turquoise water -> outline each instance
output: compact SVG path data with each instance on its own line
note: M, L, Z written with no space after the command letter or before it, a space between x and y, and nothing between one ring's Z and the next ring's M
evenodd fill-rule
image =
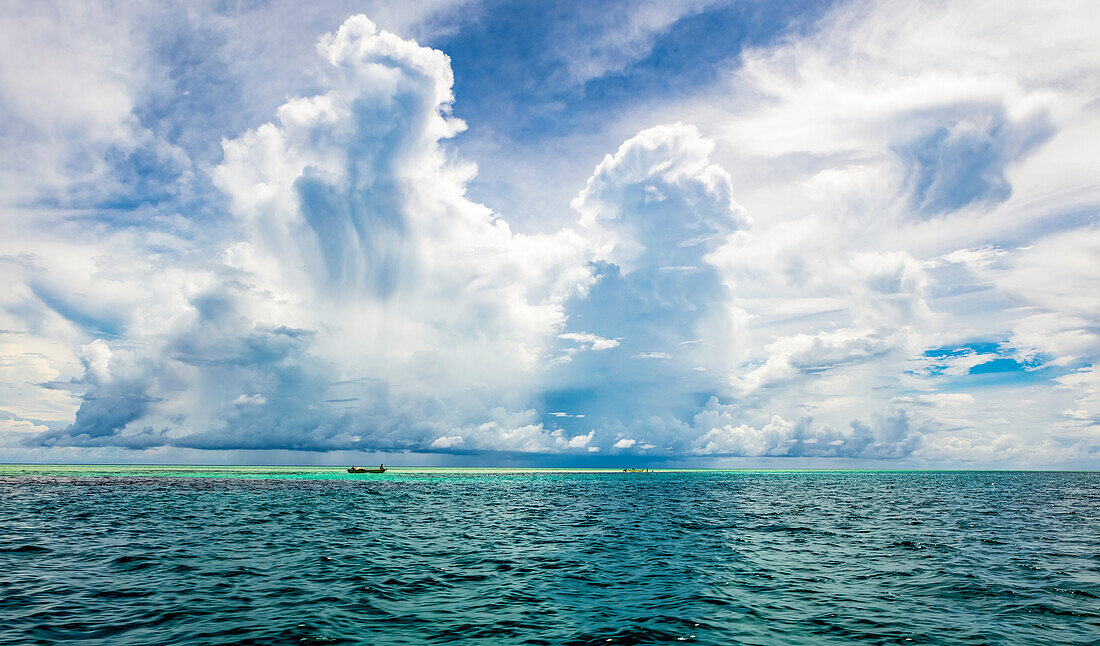
M0 644L650 644L1097 644L1100 629L1100 473L666 471L654 473L394 469L383 475L356 475L325 468L65 467L0 466Z

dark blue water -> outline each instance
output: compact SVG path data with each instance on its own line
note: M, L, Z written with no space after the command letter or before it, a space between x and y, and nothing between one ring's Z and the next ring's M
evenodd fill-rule
M623 474L390 474L359 479L306 472L269 478L251 471L246 478L34 472L9 469L0 475L0 643L5 644L604 644L1100 644L1100 473L783 473L747 472Z

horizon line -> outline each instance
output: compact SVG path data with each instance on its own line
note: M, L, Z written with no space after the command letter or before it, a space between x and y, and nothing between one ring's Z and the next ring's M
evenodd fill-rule
M618 472L628 468L648 468L650 472L729 471L762 472L890 472L896 473L917 472L948 472L1059 473L1100 473L1100 469L1015 468L914 468L798 467L606 467L554 466L550 467L498 466L404 465L386 466L386 469L461 470L534 471L601 471ZM99 462L8 462L0 461L0 467L32 466L37 467L179 467L206 468L291 468L346 469L348 465L274 464L213 464L191 463L139 463Z

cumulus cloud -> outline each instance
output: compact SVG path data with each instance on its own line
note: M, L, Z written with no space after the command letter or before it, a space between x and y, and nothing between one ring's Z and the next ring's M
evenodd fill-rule
M886 353L891 347L890 343L872 332L849 329L842 329L832 332L821 332L815 335L799 334L779 339L764 348L770 354L765 363L742 377L737 377L736 386L748 391L802 374L824 371L836 367L869 360Z
M360 446L451 448L459 444L491 450L543 451L560 443L528 413L509 414L501 404L519 405L528 393L516 383L538 365L565 324L564 300L583 294L592 281L587 242L569 229L550 235L519 235L487 208L464 199L463 186L473 169L448 163L438 142L459 132L464 124L450 115L453 78L446 55L379 29L365 17L355 16L319 42L318 51L332 67L331 88L317 95L293 98L278 109L277 119L224 142L225 158L212 175L229 199L233 225L212 273L180 274L168 297L147 304L140 313L160 323L138 345L100 340L88 346L81 381L89 386L73 425L41 437L43 443L162 444L212 449L273 447L314 450ZM575 338L595 350L614 347L616 340L593 336ZM460 433L435 434L437 424L449 424ZM360 407L332 406L355 400Z
M577 343L577 349L598 351L610 349L620 345L619 339L609 339L590 333L563 333L558 335L559 338Z
M743 208L735 202L729 172L708 160L715 144L690 125L677 123L644 130L622 144L614 154L607 155L571 204L581 215L581 224L598 235L606 257L629 273L635 266L645 264L681 268L699 260L699 247L707 251L720 243L726 234L748 226L749 222Z
M560 388L587 388L608 394L600 399L601 433L614 438L616 424L643 431L665 445L679 426L673 411L694 405L695 391L721 387L720 381L693 368L723 360L713 345L681 343L702 338L720 345L732 331L723 323L729 294L714 267L706 261L707 254L722 245L728 236L751 225L744 209L735 201L729 172L709 159L715 144L693 126L675 123L651 127L626 140L593 169L592 174L571 204L578 215L578 229L591 241L596 257L596 279L585 296L569 302L570 317L585 322L586 332L617 340L621 352L573 354L569 371L561 375ZM622 359L647 359L644 363Z
M712 398L694 418L694 429L701 434L694 441L694 453L702 455L763 456L837 457L900 458L910 456L921 444L923 437L921 432L911 429L908 415L900 410L885 418L878 420L873 428L858 420L852 421L848 432L840 432L825 425L815 426L809 417L794 423L776 415L764 426L758 428L737 422L741 412L737 405L723 404L716 398Z
M593 439L595 434L594 429L588 433L583 435L577 435L567 439L560 432L556 432L559 439L559 443L563 448L580 449L599 448L589 446Z
M459 435L454 435L450 436L440 436L432 441L429 446L432 448L446 449L461 445L464 441L463 437Z

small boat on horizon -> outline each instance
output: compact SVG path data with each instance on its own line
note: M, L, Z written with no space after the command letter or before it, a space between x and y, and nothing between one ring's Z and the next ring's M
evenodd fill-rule
M383 473L387 470L382 464L377 468L371 468L353 466L346 469L348 473Z
M634 468L624 468L622 472L631 473L649 473L651 469L647 468L642 469Z

